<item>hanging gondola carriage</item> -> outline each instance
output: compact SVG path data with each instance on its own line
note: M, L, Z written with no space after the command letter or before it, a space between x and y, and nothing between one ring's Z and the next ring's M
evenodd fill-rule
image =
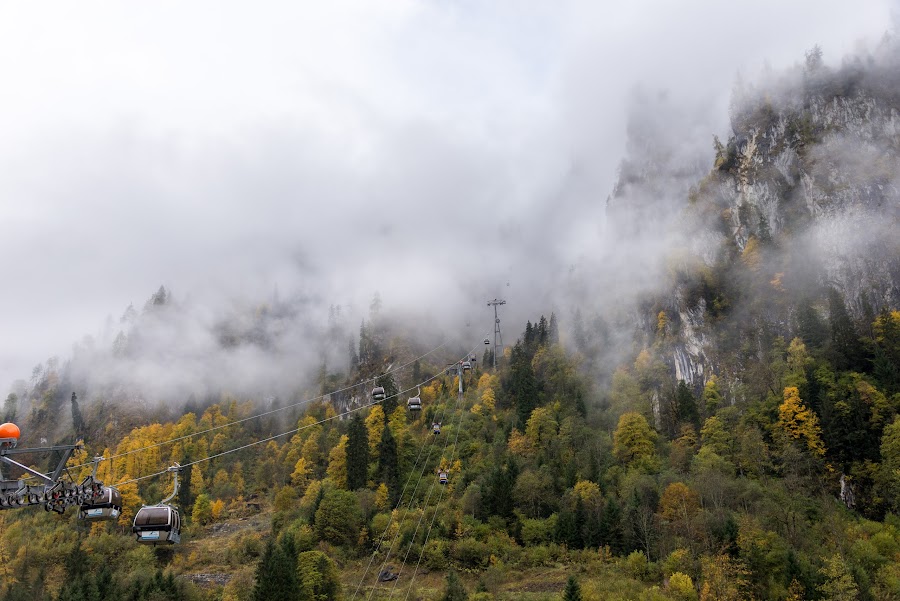
M463 361L462 367L463 371L467 371L471 370L471 364L469 361L465 361L464 363Z
M381 401L385 399L385 391L383 387L378 386L373 389L372 393L372 397L374 401Z
M421 411L422 405L419 388L417 386L417 395L408 399L407 406L408 410L413 411Z
M83 503L80 507L78 517L79 519L89 521L112 520L116 519L120 516L122 509L122 498L120 492L114 487L103 486L101 496L92 498L93 500Z
M449 475L448 471L444 470L439 470L438 474L439 482L440 484L444 485L448 484L449 476Z
M440 434L441 430L441 422L434 422L432 425L433 434L436 434L434 435Z
M181 539L181 519L178 510L167 502L176 497L178 490L178 473L181 468L177 463L167 470L173 473L174 485L172 494L156 505L141 507L135 515L132 531L136 536L137 542L144 544L178 544Z
M484 344L486 345L490 345L490 340L487 338L484 339Z
M135 516L132 531L137 536L137 542L145 544L175 544L180 542L181 524L180 513L172 506L165 503L153 506L142 506Z

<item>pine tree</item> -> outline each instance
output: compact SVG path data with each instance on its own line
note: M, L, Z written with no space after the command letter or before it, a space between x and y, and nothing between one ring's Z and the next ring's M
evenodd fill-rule
M282 545L277 545L270 539L263 554L257 566L256 577L256 583L251 597L252 601L270 601L274 599L293 601L298 599L298 594L296 560L292 561L287 555Z
M581 601L582 599L580 585L574 576L570 576L567 581L563 596L563 601Z
M541 316L536 329L537 333L537 344L540 346L545 346L548 342L549 330L547 321L543 315Z
M831 339L832 343L831 352L838 369L845 370L849 369L861 371L865 370L864 351L857 329L850 316L843 299L835 289L831 288L828 292L829 310L829 319L831 327Z
M810 349L820 349L825 343L828 337L827 326L810 303L808 301L800 304L797 308L797 317L798 335Z
M679 380L675 395L678 423L687 423L695 425L698 429L700 426L699 413L697 407L696 399L684 380Z
M4 402L3 413L3 422L14 422L16 418L18 397L15 393L10 393Z
M527 349L521 342L517 342L511 351L509 373L504 383L504 388L516 409L519 427L523 427L529 418L532 411L539 404L538 393L538 385Z
M347 488L352 491L366 486L369 456L368 432L364 421L358 412L351 420L348 429L348 439L346 451L347 471Z
M468 595L462 583L454 571L450 571L447 576L447 589L442 601L466 601Z
M84 420L77 401L77 396L75 392L72 392L71 399L71 409L73 428L76 438L77 439L83 438L84 434L85 426Z
M548 341L551 345L555 344L559 344L559 331L557 319L555 313L551 312L548 328Z
M395 506L398 500L400 491L399 484L400 479L397 446L396 442L391 432L389 425L385 424L382 433L381 442L379 446L379 460L378 471L381 479L387 487L390 494L390 498L391 506Z

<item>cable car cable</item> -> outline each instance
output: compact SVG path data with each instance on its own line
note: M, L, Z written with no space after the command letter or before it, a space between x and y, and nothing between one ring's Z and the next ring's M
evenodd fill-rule
M415 493L418 488L418 486L422 479L430 457L431 450L437 445L428 443L429 437L426 437L426 444L429 444L429 454L422 466L422 470L419 474L415 489L411 495L406 511L401 519L398 520L399 524L402 524L411 511L413 503L415 499ZM379 571L380 574L385 568L390 559L391 551L393 548L394 544L401 534L400 528L388 548L388 552L381 564ZM367 597L367 599L371 599L375 592L378 586L377 581L375 586ZM454 400L454 409L458 409L459 397ZM447 442L449 442L449 435L444 442L444 448L442 452L446 447ZM385 532L388 531L386 527ZM365 573L363 577L365 577Z
M400 509L407 489L418 467L422 453L426 447L430 448L423 464L423 469L410 496L410 503L403 518L401 518L397 521L401 524L410 510L424 470L427 465L434 447L434 442L433 437L425 437L421 446L414 465L410 472L396 505L390 514L388 522L379 538L378 542L374 547L367 566L351 599L353 601L356 597L369 572L376 555L381 548L385 537L394 519L394 513ZM378 574L382 573L387 562L387 558L382 564ZM389 549L393 548L396 537L393 538ZM442 418L446 412L446 409L442 408L441 413Z
M420 550L419 555L413 575L410 581L410 585L404 598L405 601L409 598L417 573L435 521L438 513L437 508L441 504L444 490L443 485L430 523ZM452 467L453 457L458 449L458 438L462 419L460 416L460 422L457 429L452 452L449 460Z
M326 393L289 405L216 426L207 429L142 447L106 457L103 459L113 459L187 439L258 418L296 407L322 399L330 395L344 392L376 380L384 375L396 373L410 366L447 345L450 340L445 340L441 345L398 367L373 378L366 379L349 386ZM91 462L78 465L71 466L73 470L91 465Z
M409 554L415 541L415 539L426 513L435 483L432 479L425 498L422 511L422 515L420 516L403 560L398 574L402 573L403 569L406 565ZM457 396L456 402L457 414L456 437L458 441L458 434L461 428L463 413L459 408L459 397ZM446 436L441 455L443 457L449 444L450 437ZM389 598L390 599L393 595L399 581L399 577L393 584ZM441 487L441 498L443 494L443 487Z
M300 431L361 410L384 402L383 400L369 403L323 419L313 423L262 439L204 458L199 459L188 463L182 464L182 469L229 454ZM402 390L395 394L386 398L393 398L410 391L418 386L427 384L444 374L444 369L423 381L407 389ZM115 485L117 487L155 477L168 473L168 469L162 471L121 482ZM155 446L158 446L165 443L159 443Z

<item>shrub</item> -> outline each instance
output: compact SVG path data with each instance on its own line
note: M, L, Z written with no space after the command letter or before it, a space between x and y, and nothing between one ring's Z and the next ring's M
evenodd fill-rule
M487 544L471 538L466 538L458 541L453 545L451 556L463 566L467 568L482 569L488 566L490 554Z
M645 554L639 551L634 551L625 558L625 568L628 574L633 578L640 580L646 579L649 573L649 563Z
M445 570L449 565L449 546L447 541L439 539L433 539L428 541L424 548L423 564L426 568L434 570Z
M698 597L692 579L686 574L679 572L675 572L670 577L668 583L668 591L674 598L680 601L695 601Z

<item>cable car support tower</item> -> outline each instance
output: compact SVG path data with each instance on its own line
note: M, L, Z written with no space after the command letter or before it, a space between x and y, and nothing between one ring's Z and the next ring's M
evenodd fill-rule
M103 484L95 478L96 470L79 485L59 479L73 451L82 448L81 444L33 448L16 448L17 438L0 438L0 461L13 467L25 471L40 484L30 484L26 479L16 479L12 480L0 479L0 510L37 505L43 505L45 510L63 513L68 506L90 503L103 495ZM62 456L53 472L49 474L42 473L14 460L10 456L30 454L42 454L62 452Z
M506 304L505 300L495 298L487 303L487 306L493 306L495 314L494 333L493 367L496 372L497 365L497 359L498 349L502 347L502 335L500 329L500 320L498 314L498 306Z

